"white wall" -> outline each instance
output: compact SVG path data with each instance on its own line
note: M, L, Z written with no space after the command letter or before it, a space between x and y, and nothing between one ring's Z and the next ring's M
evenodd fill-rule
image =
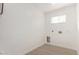
M77 38L77 43L78 55L79 53L79 3L77 3L76 12L77 10L76 14L77 12L77 30L78 28L77 32L78 30L77 35L78 33Z
M62 8L55 11L52 11L48 13L46 13L46 18L47 20L46 25L47 23L46 27L47 25L46 30L47 28L46 32L47 30L47 35L51 35L50 36L52 35L53 40L52 38L50 44L51 44L63 47L72 49L77 50L77 26L76 13L76 6L74 3L74 5ZM51 26L50 21L50 17L59 16L57 15L62 15L65 14L67 15L66 22L67 23L57 24L52 24ZM59 29L60 30L64 33L60 34L58 33ZM50 31L54 30L54 32L53 33Z
M44 17L43 13L34 7L33 4L19 4L21 3L17 4L6 4L8 3L4 4L4 11L2 16L0 16L0 53L3 52L1 53L8 54L24 54L32 50L33 49L34 49L42 45L43 43L44 45Z

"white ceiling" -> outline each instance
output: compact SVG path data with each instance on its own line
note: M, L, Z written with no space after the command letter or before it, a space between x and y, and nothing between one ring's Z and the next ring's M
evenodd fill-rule
M50 3L36 3L35 6L41 10L41 11L46 12L52 11L66 6L72 5L72 3L52 3L54 4Z

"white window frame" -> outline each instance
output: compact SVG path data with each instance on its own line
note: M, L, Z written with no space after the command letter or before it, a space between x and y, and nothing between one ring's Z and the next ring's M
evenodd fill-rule
M51 24L56 23L65 23L66 21L66 15L61 15L59 16L51 17Z

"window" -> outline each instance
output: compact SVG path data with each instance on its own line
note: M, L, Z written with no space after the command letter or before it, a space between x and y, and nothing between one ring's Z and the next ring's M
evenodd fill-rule
M65 23L66 21L66 15L62 15L60 16L52 17L51 19L51 23Z

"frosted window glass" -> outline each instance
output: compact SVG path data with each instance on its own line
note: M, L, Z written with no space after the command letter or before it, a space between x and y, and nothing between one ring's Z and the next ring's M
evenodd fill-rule
M60 16L52 17L51 19L51 23L62 23L66 22L66 15L62 15Z

